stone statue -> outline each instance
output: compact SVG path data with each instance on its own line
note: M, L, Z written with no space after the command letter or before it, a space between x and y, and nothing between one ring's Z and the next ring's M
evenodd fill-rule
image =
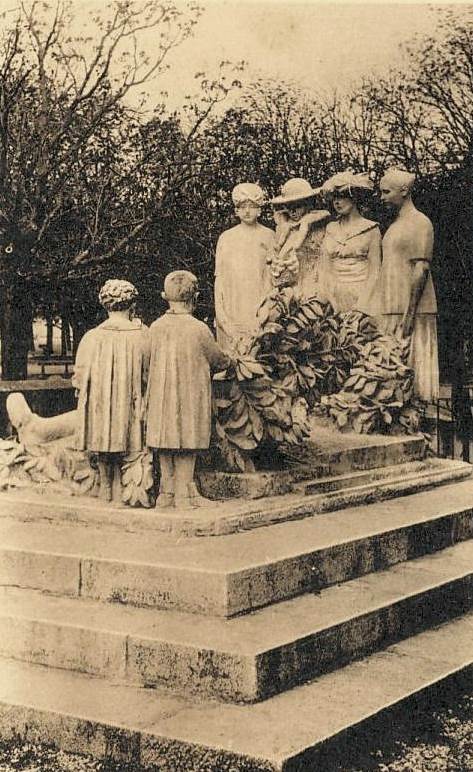
M77 409L49 417L42 417L33 412L22 393L12 393L7 397L6 404L7 413L11 424L16 430L19 442L28 446L41 445L70 437L75 434L78 423L78 416Z
M409 363L415 372L414 391L421 400L430 401L438 397L439 389L438 353L436 318L437 305L430 269L433 250L433 228L429 219L415 207L411 197L415 176L403 170L392 168L387 170L380 183L381 197L382 202L395 210L397 217L386 232L382 242L383 258L379 284L379 299L382 325L384 330L405 338L411 338L410 358Z
M291 178L282 186L281 195L271 200L274 208L274 218L277 225L276 232L276 243L271 263L271 271L274 283L279 286L284 284L295 286L301 299L317 295L319 286L319 263L321 243L324 237L326 224L330 218L330 211L315 209L315 198L319 193L318 189L313 189L309 182L301 178Z
M138 292L130 282L113 279L106 282L99 292L99 301L108 314L108 319L97 327L87 332L81 340L77 351L73 383L78 390L76 449L97 453L100 479L100 497L106 500L112 500L112 483L122 456L142 450L144 437L144 414L146 385L149 360L149 340L148 331L141 321L132 317Z
M169 310L151 325L150 332L151 344L151 355L147 402L147 445L158 452L161 476L159 495L156 504L157 508L178 507L195 507L208 504L208 500L200 496L194 481L194 470L198 452L209 448L211 433L211 371L223 370L230 364L230 360L214 340L207 326L192 316L197 296L197 278L191 273L182 270L170 273L165 279L163 297L169 304Z
M251 337L256 331L258 326L256 318L257 311L262 301L271 289L271 283L268 259L274 244L274 232L257 221L264 201L264 193L258 185L250 183L242 183L233 188L232 197L236 215L241 220L239 224L221 234L217 242L215 274L215 313L217 340L220 346L228 353L234 352L239 339Z
M321 191L327 199L331 201L337 217L335 221L328 223L321 249L320 294L331 303L336 313L357 310L369 313L372 307L374 289L377 283L381 262L381 235L378 223L364 217L360 212L359 208L372 193L374 186L367 174L355 174L349 170L334 175L322 185Z

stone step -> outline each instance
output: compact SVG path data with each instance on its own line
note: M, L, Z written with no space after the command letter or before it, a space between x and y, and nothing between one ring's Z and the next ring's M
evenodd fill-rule
M203 508L163 511L134 509L121 506L107 506L97 499L66 497L51 493L43 495L33 492L14 491L0 494L0 517L12 518L26 522L35 521L76 523L115 530L173 534L178 537L189 536L210 536L227 535L274 524L312 517L321 513L407 495L441 485L468 478L472 473L473 467L469 464L448 459L434 459L428 471L414 473L389 480L375 480L370 483L307 496L300 492L248 501L240 500L215 501Z
M345 474L354 470L369 470L383 466L399 464L405 462L424 459L426 452L426 443L423 436L398 436L347 434L342 434L332 425L326 426L317 422L313 430L313 437L305 441L302 447L292 449L292 462L288 469L277 471L261 471L257 473L230 473L206 470L199 473L199 482L203 494L211 499L225 499L239 497L253 499L289 493L294 481L329 476Z
M403 465L398 470L396 466L386 467L386 473L381 470L371 470L371 474L365 473L358 477L351 475L332 478L335 484L325 489L323 483L327 483L327 477L322 482L322 490L318 481L310 481L304 485L305 494L319 500L318 512L333 511L342 507L375 501L383 501L390 498L403 496L454 481L468 478L471 474L472 468L470 464L442 459L435 459L432 463L424 465L424 469L418 469L416 463Z
M324 590L318 595L306 595L248 615L229 620L197 618L182 613L128 608L79 599L56 598L33 591L10 588L0 590L1 655L54 667L67 668L147 686L160 686L182 693L195 693L227 701L254 702L287 690L388 645L466 612L473 606L473 544L471 540L438 553Z
M25 522L0 517L0 584L34 588L56 594L216 616L230 617L364 575L444 548L473 537L473 483L472 479L443 487L441 499L437 489L402 498L321 515L317 517L210 539L180 539L172 535L156 533L118 533L80 524Z
M425 458L427 446L425 439L422 435L405 436L369 435L362 435L354 433L340 433L332 425L326 426L318 424L314 428L313 437L292 450L297 465L305 465L309 470L312 466L327 468L329 474L338 475L357 470L366 470Z
M415 694L427 693L454 674L466 672L473 667L473 617L468 615L394 645L383 651L262 703L247 705L193 702L159 690L145 690L120 685L76 673L0 659L0 734L3 739L17 738L30 743L41 742L50 743L67 751L90 754L99 759L112 759L126 769L137 763L145 769L167 772L221 772L231 769L240 772L299 772L311 770L330 771L328 750L346 741L351 728L363 726L369 731L370 721L383 714L389 717L389 707L402 705Z
M438 472L443 473L448 469L452 474L456 471L462 476L468 476L469 466L461 461L450 463L446 466L444 459L434 457L426 459L381 467L366 470L352 471L344 474L319 476L313 479L300 482L295 485L295 489L310 495L328 493L342 490L347 491L354 488L387 480L399 482L408 479L416 478L422 480L429 475L434 475Z

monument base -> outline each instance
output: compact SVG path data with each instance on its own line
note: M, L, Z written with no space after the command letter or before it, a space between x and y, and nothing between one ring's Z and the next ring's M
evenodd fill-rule
M329 443L304 447L291 472L292 492L263 498L218 500L198 509L160 511L105 504L99 500L53 494L50 487L0 493L0 737L45 743L115 761L125 769L140 764L142 769L178 772L297 772L314 768L331 769L331 749L349 741L350 732L455 674L473 667L473 484L470 464L427 457L423 437L343 437L344 447L333 448ZM268 485L272 475L263 474L257 485Z
M45 520L118 528L128 531L155 531L185 536L217 536L315 516L323 513L406 495L470 476L473 467L462 462L426 456L426 445L423 436L397 437L343 435L328 431L317 443L309 444L302 449L303 457L295 460L292 470L246 474L232 474L224 472L201 472L199 483L203 495L209 498L208 506L185 509L141 509L103 501L86 495L68 496L60 484L55 492L54 483L9 491L1 496L2 508L0 516L12 516L31 521ZM335 447L338 437L338 444L344 443L344 447Z
M125 770L139 763L141 769L180 772L290 772L331 768L331 748L350 743L350 732L423 692L455 674L473 669L473 511L473 483L469 480L382 504L373 504L215 539L183 539L154 532L139 533L55 520L50 503L50 521L23 522L19 514L0 518L0 737L34 743L39 742L117 762ZM0 508L5 514L5 499L0 495Z

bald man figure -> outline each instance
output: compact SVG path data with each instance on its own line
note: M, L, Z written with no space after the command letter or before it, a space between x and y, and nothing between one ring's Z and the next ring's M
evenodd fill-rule
M439 395L439 383L437 329L436 321L437 305L430 269L433 250L433 227L429 219L414 206L411 195L415 179L414 175L402 170L392 168L387 170L380 183L381 197L382 202L396 211L397 217L386 232L382 242L383 260L380 276L380 300L381 322L384 330L404 338L411 338L410 358L409 363L415 373L414 389L417 397L429 403Z

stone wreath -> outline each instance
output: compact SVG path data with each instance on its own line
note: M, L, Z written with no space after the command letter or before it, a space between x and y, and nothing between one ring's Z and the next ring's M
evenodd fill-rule
M413 400L414 372L407 364L409 341L400 342L396 337L380 333L373 319L361 312L335 313L331 305L314 297L301 301L292 286L273 290L259 309L260 330L235 360L234 366L219 377L215 402L215 440L226 468L235 471L248 470L248 458L264 445L290 446L300 444L309 434L308 415L313 411L329 416L340 430L362 433L416 433L419 429L419 411Z

